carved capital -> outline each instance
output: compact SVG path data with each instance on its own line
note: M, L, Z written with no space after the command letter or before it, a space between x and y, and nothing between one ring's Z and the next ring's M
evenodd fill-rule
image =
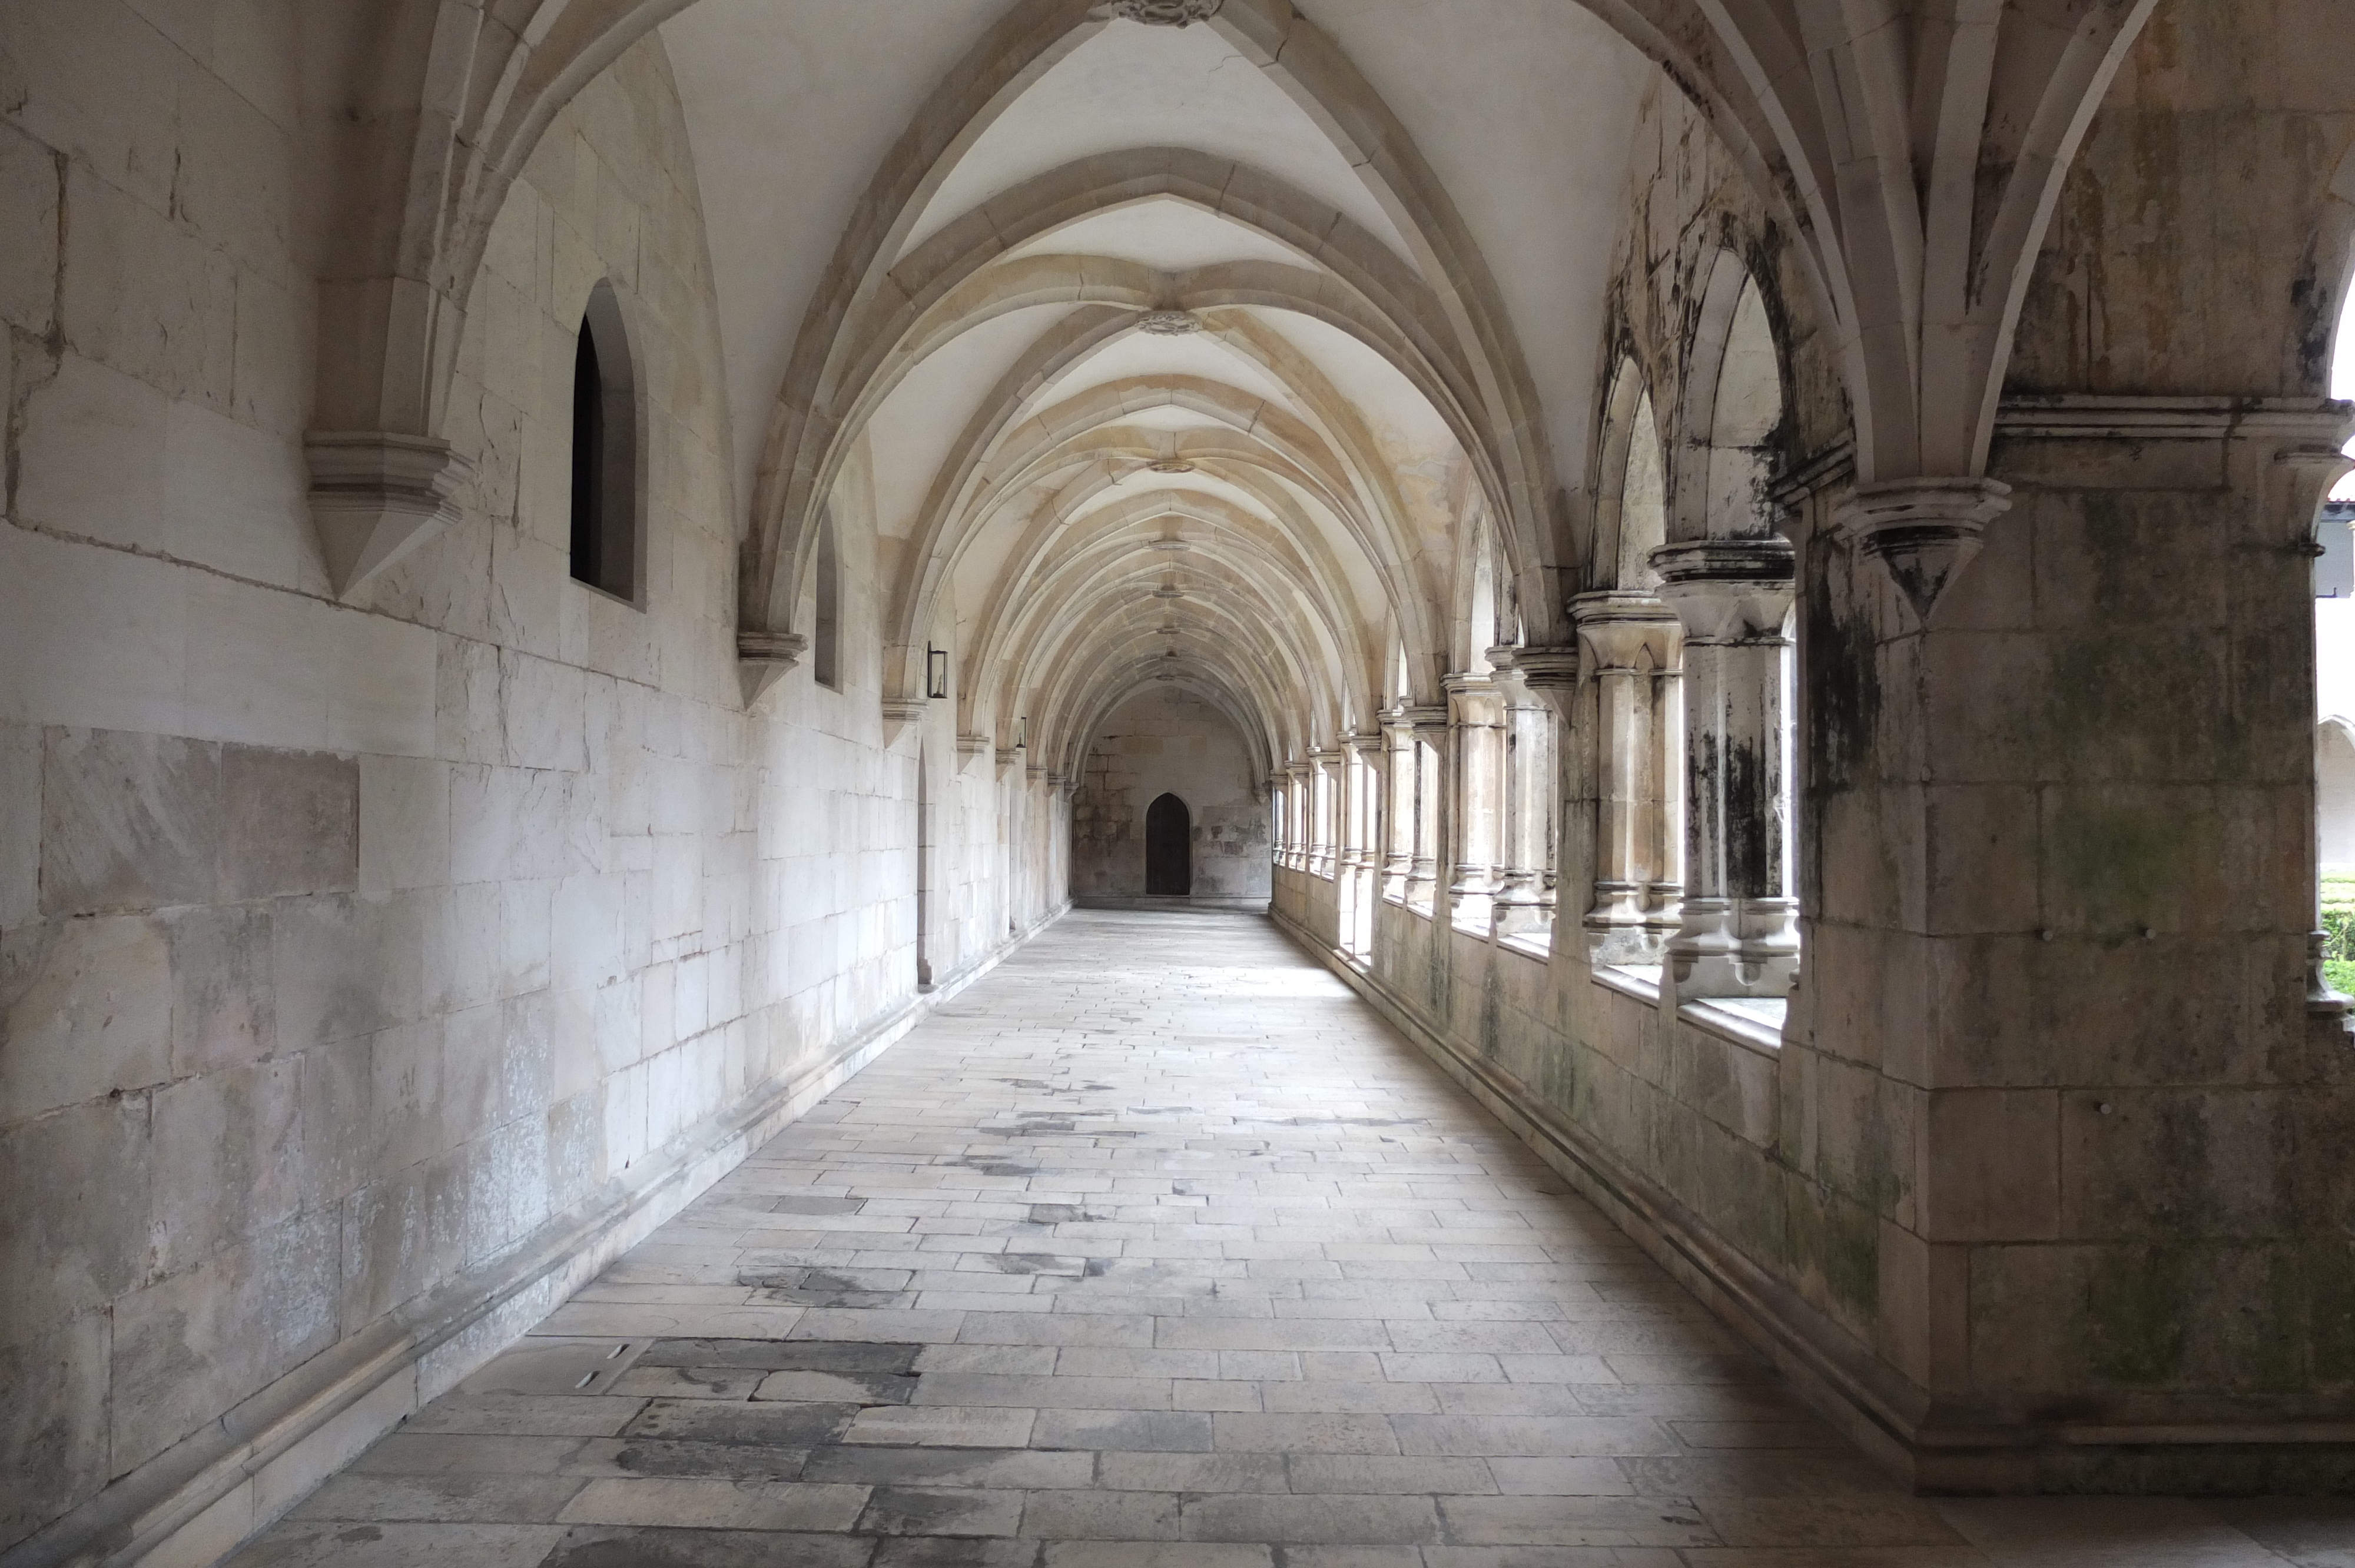
M1572 708L1583 662L1578 646L1573 644L1565 646L1522 647L1515 654L1515 669L1522 683L1531 694L1550 705L1565 724L1572 722Z
M1629 673L1649 675L1676 667L1680 622L1661 600L1648 594L1611 590L1581 595L1572 599L1570 607L1588 670L1595 673Z
M1994 480L1965 478L1920 478L1859 485L1836 511L1838 527L1859 544L1864 554L1880 561L1925 626L1946 588L1981 548L1985 526L2009 508L2009 486Z
M1706 646L1786 642L1784 627L1794 596L1796 556L1788 539L1772 535L1690 541L1668 546L1651 554L1651 565L1663 579L1658 597L1680 620L1687 641Z
M312 433L304 440L311 478L309 507L336 594L345 598L461 514L457 496L471 475L472 466L444 441L379 431Z
M1427 736L1444 735L1449 725L1449 710L1445 705L1423 705L1407 706L1400 710L1402 716L1416 733Z

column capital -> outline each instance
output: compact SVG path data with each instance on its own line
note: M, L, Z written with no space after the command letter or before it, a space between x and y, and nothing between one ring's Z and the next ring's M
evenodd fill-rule
M1560 646L1525 646L1516 651L1515 666L1521 683L1530 694L1551 706L1565 724L1574 722L1571 707L1574 705L1583 662L1579 646L1575 642Z
M1788 540L1771 535L1690 541L1666 546L1652 554L1651 564L1662 578L1660 599L1680 620L1688 644L1732 645L1786 641L1784 628L1794 597L1796 554Z
M1657 597L1618 589L1579 595L1571 601L1571 612L1589 669L1596 673L1623 672L1651 673L1673 668L1681 622Z
M2010 486L1992 479L1922 477L1859 484L1835 509L1836 525L1869 556L1881 562L1925 627L1945 588L1980 549L1986 526L2009 508Z

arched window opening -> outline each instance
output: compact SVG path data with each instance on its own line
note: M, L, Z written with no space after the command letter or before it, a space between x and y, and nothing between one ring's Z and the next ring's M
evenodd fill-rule
M1146 824L1146 889L1148 895L1190 896L1193 878L1190 810L1176 794L1165 793L1155 800L1147 810Z
M822 514L817 542L812 648L813 672L817 683L837 692L842 690L840 610L841 588L837 528L830 509Z
M617 298L609 281L592 290L581 326L576 352L571 431L570 575L575 580L638 607L645 604L645 549L643 431L635 365Z
M2314 758L2318 926L2322 937L2323 979L2338 992L2355 994L2355 741L2350 741L2350 722L2355 720L2355 470L2339 480L2318 509L2315 524L2313 630L2317 729ZM2334 398L2355 398L2355 280L2349 281L2334 342L2329 393Z
M1799 958L1789 829L1794 817L1791 768L1793 551L1777 532L1768 490L1784 410L1777 355L1761 290L1737 258L1721 252L1710 275L1678 421L1680 461L1698 468L1702 489L1678 475L1676 541L1655 554L1663 599L1682 621L1684 849L1679 925L1667 949L1667 966L1678 1002L1742 1001L1764 1022L1779 1023Z

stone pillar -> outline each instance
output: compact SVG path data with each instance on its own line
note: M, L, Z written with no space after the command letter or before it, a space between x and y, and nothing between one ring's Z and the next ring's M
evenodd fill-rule
M1380 895L1386 901L1405 901L1414 860L1416 759L1414 733L1409 709L1401 706L1382 715L1384 778L1383 846Z
M1604 965L1648 965L1661 962L1666 943L1680 924L1680 768L1670 765L1680 722L1679 622L1658 599L1648 595L1607 591L1580 596L1571 604L1582 647L1582 665L1597 685L1595 874L1593 902L1584 920L1591 963Z
M1288 778L1287 803L1290 821L1288 867L1296 871L1307 872L1312 864L1312 827L1314 802L1313 770L1308 763L1292 764L1285 771Z
M1550 868L1555 803L1560 792L1553 754L1552 712L1531 690L1517 665L1519 649L1502 647L1488 652L1502 704L1503 733L1501 865L1493 927L1498 936L1542 934L1550 928L1554 916L1554 895L1547 876Z
M1445 677L1456 747L1455 864L1449 893L1455 920L1485 930L1492 923L1498 878L1503 750L1503 700L1492 677L1459 672Z
M1337 863L1338 806L1335 767L1344 755L1337 748L1319 748L1309 752L1312 795L1311 825L1311 872L1328 880L1335 876Z
M1379 731L1345 736L1348 826L1343 847L1340 874L1346 887L1341 934L1344 947L1361 955L1370 950L1374 903L1378 895L1380 812L1380 772L1375 761L1381 755L1382 736Z
M1676 543L1653 553L1652 563L1663 580L1660 596L1682 625L1686 825L1680 928L1668 947L1667 966L1678 999L1787 996L1799 963L1796 900L1791 896L1788 872L1788 792L1785 695L1792 643L1788 631L1795 555L1787 539L1771 535Z
M1406 894L1408 905L1429 914L1434 909L1439 883L1438 871L1442 845L1445 841L1445 774L1444 747L1449 736L1448 709L1443 705L1414 706L1404 711L1413 736L1413 847Z
M2014 398L1999 413L1987 481L1875 486L1823 517L1804 546L1802 877L1807 957L1781 1061L1785 1159L1809 1211L1823 1313L1879 1360L1870 1386L1922 1485L1939 1490L2080 1490L2175 1485L2344 1487L2355 1466L2342 1424L2355 1403L2355 1058L2340 1017L2309 1013L2306 973L2314 871L2311 535L2319 492L2342 467L2343 409L2317 401L2081 395ZM1978 537L1978 558L1939 581L1937 552Z

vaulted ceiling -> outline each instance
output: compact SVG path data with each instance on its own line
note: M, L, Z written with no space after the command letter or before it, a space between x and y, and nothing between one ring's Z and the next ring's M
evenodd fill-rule
M766 542L770 579L749 584L789 620L826 510L871 507L886 628L885 699L916 692L928 642L956 652L960 730L1007 744L1027 715L1034 761L1066 769L1098 717L1148 682L1173 681L1219 705L1273 763L1341 730L1368 727L1406 651L1412 688L1429 700L1443 665L1488 639L1452 621L1476 540L1543 534L1584 463L1628 138L1649 63L1582 9L1550 0L1302 0L1293 8L1231 0L1206 25L1148 25L1108 5L1074 30L1023 35L997 0L698 0L661 28L694 136L723 330L740 500Z

